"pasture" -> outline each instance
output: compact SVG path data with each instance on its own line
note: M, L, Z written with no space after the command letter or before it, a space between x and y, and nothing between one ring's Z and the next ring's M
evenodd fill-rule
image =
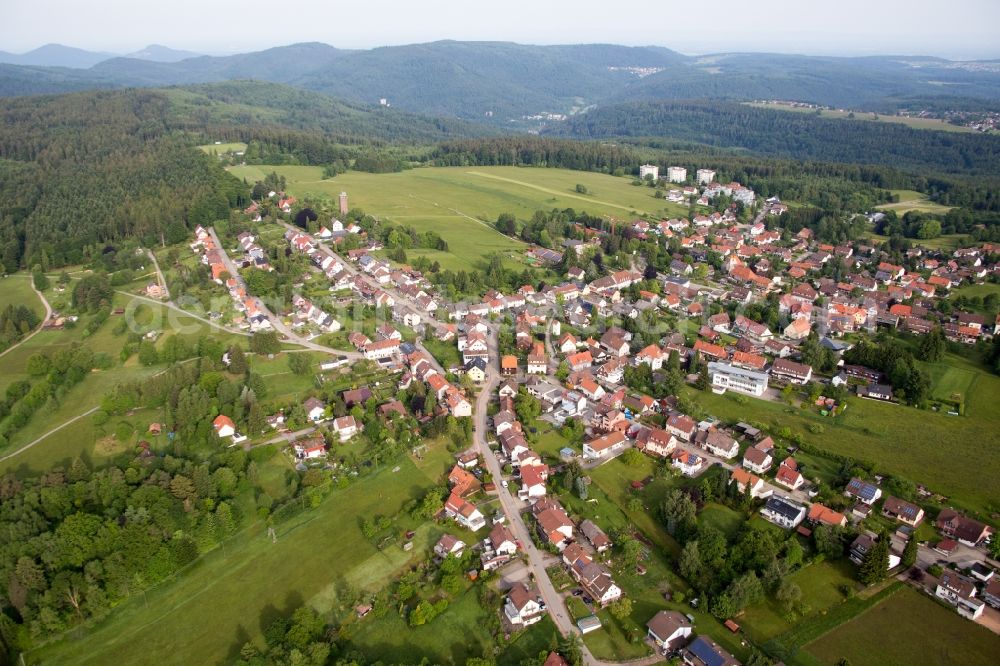
M930 200L926 194L911 190L890 190L893 194L898 196L899 202L890 203L877 206L879 210L894 210L898 215L902 215L909 211L913 211L937 214L943 214L948 212L952 208L937 203ZM922 241L922 245L931 241Z
M20 272L0 277L0 311L11 305L15 306L26 305L41 318L45 315L45 311L40 300L32 289L32 279L29 273Z
M969 484L969 478L993 478L1000 473L1000 415L995 406L1000 398L1000 377L949 356L949 364L974 375L974 384L965 397L965 414L960 416L858 398L849 399L847 411L834 419L822 417L812 410L794 408L782 403L749 398L749 403L740 404L731 396L684 389L690 397L708 413L732 422L750 419L775 433L786 427L802 436L807 443L829 452L875 463L878 469L922 484L949 497L952 503L977 511L988 512L1000 502L1000 491L992 484ZM821 430L813 434L809 426L819 426Z
M336 490L318 507L277 525L277 543L266 536L266 524L256 521L172 580L122 604L103 622L90 629L71 633L26 655L26 663L100 664L109 662L139 664L181 664L230 662L237 658L240 647L248 640L259 640L268 623L306 602L324 614L340 609L348 592L371 593L383 587L403 568L424 557L443 530L430 522L418 526L404 513L392 524L395 532L416 529L415 548L407 553L396 544L379 551L360 531L361 516L379 514L394 517L407 500L419 498L429 488L440 481L440 468L436 465L425 471L407 459L399 463L399 472L387 466L341 490ZM444 615L426 628L430 634L450 621ZM447 652L454 643L440 645Z
M221 155L228 153L244 152L247 148L247 144L242 142L223 142L221 143L214 143L197 146L197 148L208 154Z
M358 208L383 220L439 233L449 244L448 252L418 249L407 251L410 256L426 256L453 270L464 268L495 251L515 257L525 248L524 244L497 232L492 225L500 213L510 212L520 219L529 219L536 211L571 208L592 214L627 219L640 215L685 215L688 209L654 198L652 188L632 186L630 179L595 173L557 169L525 167L428 167L387 174L374 174L352 171L324 180L321 167L293 166L247 166L231 167L231 174L252 182L273 171L287 178L289 193L300 198L325 199L332 204L342 190L348 192L351 208ZM586 186L588 195L576 192L577 183Z
M770 102L762 102L760 103L746 103L750 106L762 108L792 112L815 114L822 118L845 119L901 124L914 129L932 130L962 133L974 133L977 131L966 126L953 125L942 119L912 117L878 114L870 112L829 109L822 109L817 115L815 109L796 107L785 104Z
M843 658L854 664L872 663L873 656L877 654L877 663L887 666L907 666L911 664L936 665L965 664L971 666L993 664L1000 651L1000 637L985 628L961 617L952 609L943 606L911 588L907 587L879 604L807 645L804 650L820 664L836 664Z

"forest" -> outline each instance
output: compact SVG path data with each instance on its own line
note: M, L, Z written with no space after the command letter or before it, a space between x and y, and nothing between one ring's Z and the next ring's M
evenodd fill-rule
M657 102L628 103L597 108L547 130L552 135L591 139L618 137L652 137L667 136L713 146L744 149L767 155L797 159L885 165L903 168L1000 177L1000 137L910 129L898 124L821 118L810 115L756 108L734 103L716 102Z

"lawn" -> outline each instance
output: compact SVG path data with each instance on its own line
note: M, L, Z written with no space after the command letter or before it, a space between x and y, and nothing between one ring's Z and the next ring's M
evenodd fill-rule
M834 664L845 658L852 664L876 663L886 666L920 664L929 666L959 664L970 666L994 664L1000 651L1000 637L985 628L963 618L954 611L907 587L863 614L842 625L805 647L806 652L823 664Z
M810 617L827 612L832 607L843 602L845 598L840 588L843 584L856 589L858 584L854 577L853 565L845 559L835 561L826 561L808 566L791 575L790 580L799 586L802 591L802 603L808 607L803 617ZM790 618L786 616L783 608L770 597L746 609L739 620L745 632L760 644L788 630L793 624L801 620L800 615Z
M427 339L422 342L424 347L441 365L446 370L459 366L461 366L461 355L456 344L451 341L444 342L434 339Z
M632 186L630 179L570 170L527 167L428 167L388 174L372 174L352 171L323 181L321 167L291 166L239 166L229 169L234 175L254 182L273 170L287 178L289 193L301 198L309 197L333 202L342 190L348 193L351 205L382 219L440 233L449 245L448 252L429 250L407 250L408 258L423 255L440 262L444 268L467 269L491 252L498 251L515 260L523 250L524 245L497 232L491 224L501 212L510 212L520 219L529 219L535 211L570 208L596 215L609 215L627 219L635 213L653 215L684 215L688 209L654 198L652 189ZM585 185L589 194L577 194L576 184Z
M950 497L951 503L987 513L1000 501L1000 491L995 484L969 484L969 478L995 478L1000 472L1000 414L995 407L1000 397L1000 377L984 372L973 365L955 360L959 367L976 373L975 388L966 396L965 416L950 416L944 413L861 399L849 399L846 413L834 418L826 418L811 410L795 409L781 403L750 398L742 405L731 396L684 389L692 399L710 414L729 421L754 421L775 433L786 427L802 436L807 443L830 452L872 462L881 470L904 477ZM822 432L810 433L810 425L821 425Z
M979 373L956 365L954 358L948 357L945 361L934 363L921 362L921 366L930 373L932 384L931 398L958 405L961 412L965 401L973 390L979 377Z
M221 663L234 661L241 645L248 640L260 640L263 628L275 617L307 602L323 613L339 607L345 591L373 592L381 588L403 568L424 557L443 529L430 523L418 527L414 550L406 552L394 544L379 552L361 533L358 516L377 514L394 516L406 501L417 498L441 479L436 467L428 474L408 459L400 462L397 472L387 467L333 494L317 508L278 525L276 544L266 537L266 526L258 521L209 554L176 579L121 605L108 619L91 630L74 632L25 656L28 663L100 664L104 663L161 664ZM400 532L417 527L406 515L393 527ZM444 616L430 626L431 633L450 621Z
M300 394L314 386L314 373L319 372L319 361L327 356L319 353L301 352L284 352L271 359L254 355L248 355L252 371L261 375L264 379L268 389L267 400L273 402L284 400ZM292 353L297 354L307 354L313 362L313 371L308 374L302 375L295 374L289 369L288 361Z
M734 538L737 533L746 521L742 515L726 506L713 502L706 505L699 514L698 519L699 524L711 526L717 529L731 539Z

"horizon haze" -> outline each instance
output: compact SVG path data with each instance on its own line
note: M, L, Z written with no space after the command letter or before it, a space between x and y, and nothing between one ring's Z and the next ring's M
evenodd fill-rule
M1000 25L1000 4L989 0L957 0L949 5L951 14L961 19L942 23L941 4L922 0L916 2L845 0L834 9L778 0L764 0L751 7L735 0L719 0L710 13L681 5L669 10L637 7L633 12L623 12L620 6L589 0L540 4L517 0L499 6L476 3L458 9L445 0L406 3L395 0L374 0L362 6L343 6L300 0L285 2L282 14L294 31L261 35L261 24L271 24L273 7L256 0L206 3L188 0L153 6L121 0L97 0L83 5L67 0L40 0L30 3L16 1L6 8L5 29L0 35L0 49L18 55L50 43L119 55L130 54L152 44L209 55L231 55L302 42L321 42L342 49L366 49L440 41L502 41L538 45L604 43L632 46L662 46L689 55L729 52L777 53L844 57L879 55L928 56L959 60L1000 59L1000 43L995 26ZM112 33L100 29L110 15L128 30ZM432 26L425 17L436 17Z

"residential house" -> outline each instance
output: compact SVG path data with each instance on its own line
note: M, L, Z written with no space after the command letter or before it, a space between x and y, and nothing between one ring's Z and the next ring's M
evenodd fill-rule
M809 512L807 517L808 521L814 524L819 524L831 526L846 526L847 522L846 516L842 513L833 510L820 503L814 503L809 507Z
M697 425L695 421L686 415L680 414L673 414L668 417L664 426L665 430L685 442L690 442L697 430Z
M644 453L665 458L669 457L677 447L677 440L675 436L665 430L653 427L649 429L645 439L641 446L637 445Z
M854 477L849 482L845 488L844 495L858 500L869 506L873 505L882 495L881 489L869 482Z
M523 458L519 466L520 474L520 488L518 493L518 497L523 500L530 500L545 496L547 491L545 483L547 476L547 466L541 465L525 465Z
M699 636L686 647L681 656L683 663L687 666L741 666L741 662L715 642L706 636Z
M476 531L485 526L485 519L481 512L471 503L454 493L452 493L446 502L444 508L446 515L454 519L462 526L472 531Z
M623 451L627 445L627 439L624 433L616 430L594 440L587 442L583 445L583 453L586 458L595 459L601 459L614 457Z
M580 371L591 367L593 363L593 356L589 350L585 350L585 351L569 355L566 358L567 363L572 371Z
M903 523L912 527L917 527L924 518L924 513L923 509L916 505L892 496L888 496L885 501L882 510L883 515Z
M781 463L775 476L775 483L792 490L796 490L803 485L805 481L798 469L797 463L792 457L788 457Z
M982 615L986 604L982 601L976 598L977 590L975 583L971 580L953 571L945 570L942 574L935 591L935 596L954 606L960 615L969 619L976 620Z
M765 505L760 512L763 517L768 521L787 529L792 529L798 526L805 518L807 512L805 507L786 498L778 496L772 496L767 501Z
M985 541L993 532L992 528L981 522L967 517L951 509L943 509L938 516L936 525L943 535L956 540L968 546L973 547Z
M767 490L763 479L740 468L736 468L731 473L729 483L735 483L740 494L748 494L753 498L765 497L771 493Z
M505 617L510 624L516 627L530 626L540 621L545 616L545 606L537 589L533 586L529 587L526 583L521 582L515 584L508 594L503 610Z
M564 550L573 536L573 523L560 505L556 502L538 501L532 508L533 514L537 508L542 510L534 514L540 535L544 541L554 546L560 551Z
M593 562L586 562L582 559L576 561L570 569L571 573L587 594L601 607L605 607L621 598L623 594L622 589L615 584L609 571L601 565Z
M215 430L218 437L223 438L235 436L235 424L230 417L223 415L218 415L213 421L213 427Z
M353 415L348 415L334 420L333 425L333 432L337 434L341 442L345 442L355 435L359 431L359 427Z
M587 518L580 523L580 530L598 553L604 552L612 547L612 543L608 536L595 524Z
M713 428L708 431L703 446L706 450L715 455L727 459L732 459L738 454L739 448L738 442L733 438L723 432Z
M450 556L461 557L463 551L466 545L465 543L453 535L449 534L444 534L435 545L433 550L438 557L445 558Z
M693 629L690 621L679 612L670 610L660 610L647 624L647 636L657 647L661 652L665 654L677 651L685 645L690 637Z
M324 402L315 397L309 397L303 404L304 410L308 419L313 422L319 422L323 420L325 414L326 406Z
M751 446L745 451L741 466L757 474L762 474L769 470L773 463L772 455L767 451L755 446Z
M873 533L867 532L856 537L849 547L849 559L859 566L864 560L866 555L875 543L877 538ZM893 552L889 553L887 570L891 570L900 564L901 558Z
M671 465L676 468L684 475L690 477L695 477L704 469L705 463L705 459L692 452L682 449L677 449L671 456Z
M811 366L805 364L799 363L783 358L777 358L772 364L770 372L773 377L781 378L787 380L792 383L801 384L807 383L812 378L812 370Z

